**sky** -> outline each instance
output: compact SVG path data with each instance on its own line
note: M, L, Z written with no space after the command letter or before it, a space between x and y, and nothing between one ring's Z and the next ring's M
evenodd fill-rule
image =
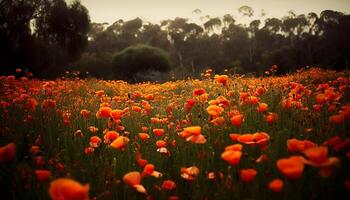
M297 14L306 14L310 12L314 12L318 14L324 10L329 9L350 14L350 0L80 0L83 5L89 10L90 18L92 22L106 22L110 24L120 19L127 20L133 19L139 17L144 21L148 21L154 23L158 23L162 20L173 19L176 17L183 17L195 22L200 22L202 16L221 17L226 14L232 14L238 23L245 23L260 18L262 8L266 13L266 17L281 17L286 16L289 10L293 10ZM241 16L238 12L238 8L244 5L251 6L254 10L254 16L251 18ZM198 14L192 12L196 9L200 9L202 12ZM66 0L70 2L74 0ZM203 17L202 20L206 21Z

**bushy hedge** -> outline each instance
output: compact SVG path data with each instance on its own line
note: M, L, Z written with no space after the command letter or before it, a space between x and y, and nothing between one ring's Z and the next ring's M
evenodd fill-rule
M144 73L146 74L151 71L166 72L170 70L170 61L168 53L163 50L162 49L143 44L131 46L123 50L115 55L113 63L114 69L115 77L121 79L131 82L136 82L143 81L145 80L139 80L137 74Z

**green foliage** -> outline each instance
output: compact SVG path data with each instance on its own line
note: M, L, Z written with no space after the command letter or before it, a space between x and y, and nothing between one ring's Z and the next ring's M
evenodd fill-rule
M143 45L139 45L131 46L116 54L113 63L115 72L115 76L119 78L124 80L137 81L145 81L139 79L138 74L147 73L151 71L155 71L164 72L170 70L170 62L169 57L167 53L161 49L147 45Z

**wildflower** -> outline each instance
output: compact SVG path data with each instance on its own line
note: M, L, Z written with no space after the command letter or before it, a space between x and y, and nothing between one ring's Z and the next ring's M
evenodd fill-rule
M206 110L207 110L208 114L214 118L215 118L221 115L224 110L222 107L215 105L211 105L209 106L208 106Z
M110 145L111 147L116 149L123 150L128 142L129 142L130 139L124 136L119 136L118 138L113 141Z
M221 158L227 162L231 165L233 166L237 165L240 161L242 154L242 152L241 151L231 150L226 150L228 151L224 151L221 155Z
M164 133L164 129L153 129L153 132L156 136L161 137Z
M261 113L266 112L268 109L268 105L265 103L259 103L258 108L257 106L257 111Z
M228 76L226 75L215 75L214 78L216 82L222 84L223 86L227 86Z
M144 141L150 138L149 134L145 133L139 133L138 135L141 140Z
M198 88L200 89L195 89L193 93L195 97L196 96L199 96L204 94L207 92L202 88Z
M284 183L283 182L281 179L275 179L271 181L268 186L271 191L276 192L281 192L283 188Z
M2 147L0 147L0 163L4 163L13 161L15 159L16 153L16 145L14 143L10 143Z
M294 138L292 139L287 140L287 147L289 152L300 152L305 150L309 148L317 146L316 144L308 140L299 140Z
M47 181L50 177L51 176L51 172L48 170L35 170L35 174L38 180L41 182Z
M272 125L272 123L278 120L278 116L277 113L269 112L265 117L265 118L269 125Z
M164 180L161 187L166 190L172 190L176 188L176 185L174 181L170 180Z
M96 117L99 118L107 118L111 117L111 115L112 109L110 107L102 106L104 107L100 107L100 108L96 114Z
M240 127L241 125L244 121L244 116L241 114L237 114L239 115L235 115L232 117L231 117L230 121L231 119L231 124L237 127Z
M84 149L84 153L88 155L92 154L93 153L95 149L92 147L87 147Z
M195 177L197 177L199 173L199 169L195 166L190 166L192 167L185 168L181 168L181 177L185 179L186 180L193 180L197 178Z
M254 169L244 169L240 170L240 178L245 182L249 182L253 181L256 175L257 175L257 171Z
M90 111L89 111L85 109L84 109L80 111L81 116L85 117L83 118L88 118L90 114Z
M142 193L146 193L146 189L140 184L141 182L141 174L139 172L135 171L127 173L123 176L123 180L126 184L135 189L139 192Z
M112 142L117 138L119 137L119 133L118 133L115 131L107 131L104 135L104 143L110 144Z
M293 156L289 158L279 159L277 162L277 167L281 172L284 175L288 178L293 179L298 179L301 177L304 170L304 158L300 156Z
M90 143L89 143L91 147L96 148L98 148L100 146L101 140L98 136L92 136L90 139Z
M89 200L89 195L88 193L89 189L89 185L84 185L84 186L74 180L67 178L60 178L51 182L49 189L49 194L52 200Z

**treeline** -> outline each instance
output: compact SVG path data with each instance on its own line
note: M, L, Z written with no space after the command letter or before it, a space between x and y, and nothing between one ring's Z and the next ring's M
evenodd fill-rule
M13 74L16 68L20 68L24 71L30 71L34 73L36 77L54 78L60 75L82 56L80 55L85 51L88 44L87 35L90 29L90 21L88 11L79 1L75 1L68 5L64 0L0 0L0 74Z
M344 69L349 67L350 55L350 15L346 15L340 12L325 10L319 15L313 13L298 15L292 12L280 19L276 18L269 18L263 21L257 20L251 21L249 25L238 24L234 18L228 14L221 17L209 18L201 24L192 23L182 17L163 21L159 24L146 23L139 18L128 21L119 20L109 26L102 23L93 23L89 35L89 45L78 64L84 69L99 77L108 77L109 72L101 69L108 69L113 70L113 54L131 45L143 43L160 48L169 52L173 66L171 71L176 77L198 74L208 67L220 72L227 68L240 73L251 72L262 73L273 65L279 65L278 73L286 73L307 65L325 67L335 69ZM253 13L251 8L245 7L244 14L249 16Z
M209 67L219 74L226 68L233 72L244 73L249 72L262 73L273 65L279 65L278 73L285 73L308 65L336 69L348 69L350 59L350 15L328 9L319 14L313 13L298 15L291 11L284 18L268 18L264 20L253 20L247 25L239 24L230 13L220 17L207 17L200 23L195 23L180 17L170 20L164 20L159 25L144 21L139 18L127 21L119 20L110 25L103 23L90 23L87 9L78 0L69 5L63 0L2 0L0 4L0 61L1 73L13 73L14 69L18 67L32 71L36 76L50 78L59 76L67 70L77 70L95 77L110 79L119 78L130 79L130 73L127 66L120 67L118 58L124 58L119 54L128 47L138 44L146 44L150 46L157 47L168 53L171 65L169 74L158 73L159 69L150 65L148 61L143 60L152 70L139 69L144 80L166 79L171 77L183 78L189 75L197 75ZM253 9L247 6L242 6L238 11L246 17L251 17L254 13ZM138 73L137 69L133 69L133 73ZM132 66L141 66L137 64Z

